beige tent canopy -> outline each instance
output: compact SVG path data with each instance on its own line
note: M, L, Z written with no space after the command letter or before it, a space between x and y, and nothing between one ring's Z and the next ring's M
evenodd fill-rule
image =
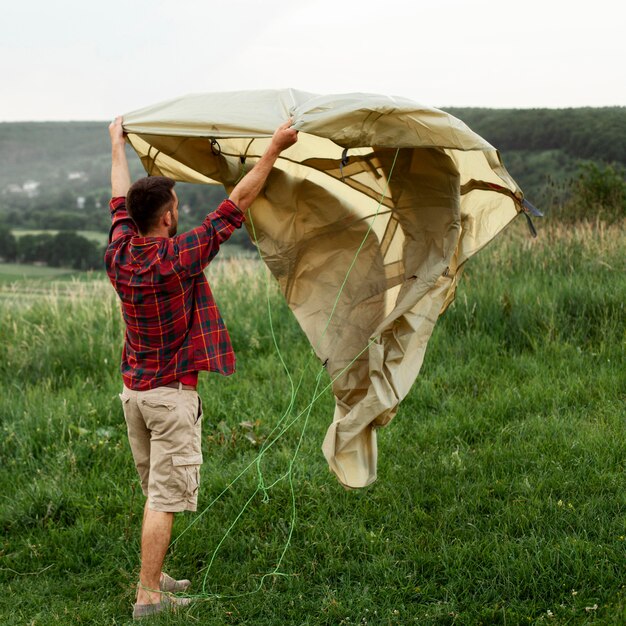
M331 469L345 486L362 487L376 480L376 429L389 423L417 376L436 320L453 299L462 264L501 231L523 208L522 192L503 166L497 151L462 122L444 112L403 99L361 93L322 96L289 89L189 95L124 115L124 128L148 173L183 181L224 185L229 192L241 176L262 155L276 127L292 116L300 140L281 155L252 211L260 249L288 304L332 379L337 408L323 444L323 450Z

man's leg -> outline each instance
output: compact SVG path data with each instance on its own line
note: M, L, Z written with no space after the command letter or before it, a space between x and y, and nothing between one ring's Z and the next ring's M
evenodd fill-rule
M149 508L146 501L143 519L140 581L136 605L160 604L161 600L160 586L163 563L170 542L174 513L169 511L196 510L199 475L199 467L202 461L201 446L200 405L197 392L167 387L162 387L139 393L142 417L150 436L149 472L147 476L147 488L143 490L155 508L167 510L156 511ZM188 581L166 580L165 583L177 583L173 591L183 590L190 585ZM187 604L180 599L175 604Z
M140 582L137 597L137 604L154 604L160 602L161 595L159 591L160 580L164 559L170 542L174 513L155 511L149 509L147 500L143 517L141 547L141 561Z

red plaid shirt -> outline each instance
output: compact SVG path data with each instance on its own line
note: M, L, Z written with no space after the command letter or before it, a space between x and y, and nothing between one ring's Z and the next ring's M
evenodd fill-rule
M223 201L215 212L209 214L198 228L171 238L141 237L127 212L124 197L116 197L110 201L112 225L105 257L107 273L121 300L126 329L121 368L124 383L129 389L146 390L172 382L184 375L203 370L215 371L227 375L235 371L235 358L230 339L203 271L218 251L220 246L244 220L244 214L229 200Z

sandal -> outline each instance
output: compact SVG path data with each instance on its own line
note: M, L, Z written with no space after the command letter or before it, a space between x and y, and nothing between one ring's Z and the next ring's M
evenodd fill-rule
M178 608L189 605L192 600L188 598L178 598L162 595L161 602L154 604L133 604L133 619L139 619L159 613L165 610L175 610Z
M167 574L162 572L160 580L160 590L167 592L182 592L187 590L191 586L191 581L184 579L180 580L176 580Z

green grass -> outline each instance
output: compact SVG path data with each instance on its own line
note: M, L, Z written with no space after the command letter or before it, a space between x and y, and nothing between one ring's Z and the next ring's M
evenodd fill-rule
M47 281L54 279L65 278L75 276L78 272L65 268L56 268L40 265L36 265L12 263L0 263L0 284L5 283L13 283L36 280ZM31 286L30 283L26 288L27 292Z
M626 414L624 229L580 226L569 230L545 226L538 241L526 240L523 223L517 224L468 264L456 301L437 324L420 376L393 422L379 433L379 481L365 490L345 491L329 473L319 447L332 415L332 400L327 394L314 406L294 470L296 521L280 575L266 578L260 592L254 593L264 573L271 572L285 545L292 524L290 486L283 480L268 492L268 502L258 493L219 551L207 582L210 593L238 598L208 596L180 616L152 619L153 624L346 625L626 624ZM118 366L123 330L116 299L105 280L46 282L26 280L0 288L0 480L2 487L0 562L0 624L128 624L138 568L138 539L142 504L120 409ZM205 406L201 510L256 457L259 442L266 438L289 401L289 384L273 348L264 305L264 284L258 263L228 260L210 267L209 275L238 352L238 373L232 377L204 376L200 390ZM248 472L176 542L166 564L171 574L192 577L197 594L213 551L258 484L255 472ZM308 360L308 346L289 312L272 290L273 317L282 352L296 378ZM263 458L266 485L285 472L304 423L301 419ZM296 405L297 414L313 393L315 369L310 367ZM173 535L180 536L196 515L179 515Z

